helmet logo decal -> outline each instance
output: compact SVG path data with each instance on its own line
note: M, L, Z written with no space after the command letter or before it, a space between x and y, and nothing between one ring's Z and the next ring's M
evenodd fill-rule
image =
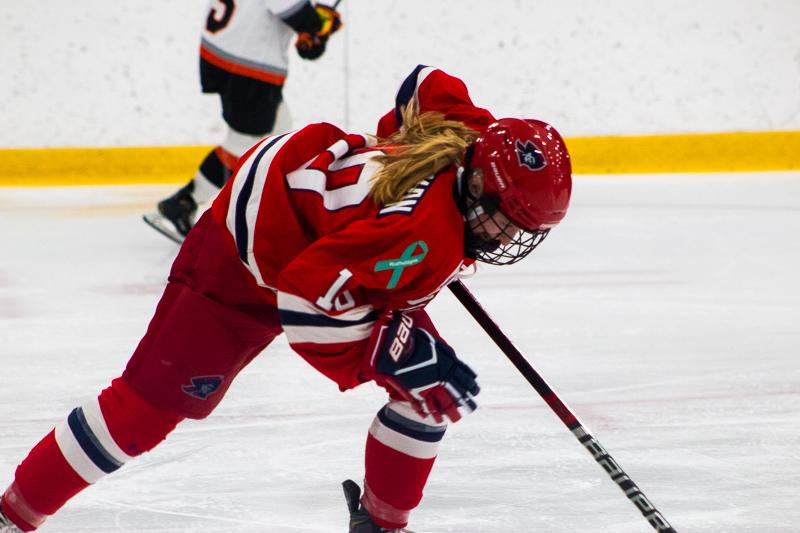
M531 141L527 140L524 144L518 139L515 144L518 161L521 166L525 166L534 171L544 168L547 164L543 154L542 150Z

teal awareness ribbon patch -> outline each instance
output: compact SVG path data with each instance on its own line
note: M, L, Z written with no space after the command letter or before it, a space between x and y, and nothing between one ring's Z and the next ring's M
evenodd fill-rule
M374 271L377 272L388 270L393 270L392 275L387 286L388 290L396 287L405 268L419 264L426 256L428 252L428 246L424 241L420 240L411 244L407 247L399 258L394 259L380 260L375 264ZM422 252L415 255L413 255L418 246Z

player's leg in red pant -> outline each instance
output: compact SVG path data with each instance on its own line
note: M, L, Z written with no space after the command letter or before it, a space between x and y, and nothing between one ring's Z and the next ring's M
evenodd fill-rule
M215 236L205 234L206 224L198 224L197 233L192 232L174 265L172 279L187 281L169 283L146 333L133 355L122 377L117 379L94 400L76 409L32 450L18 468L13 482L2 498L2 512L23 530L33 530L77 493L139 454L150 450L163 440L184 417L204 418L217 406L235 377L281 330L274 307L257 301L246 303L254 312L247 313L207 296L214 288L207 284L207 279L220 279L225 282L227 298L248 302L250 288L237 277L238 260L219 253L197 263L198 257L205 257L204 242L213 241ZM214 274L186 276L186 271L208 272L211 267ZM236 291L243 291L242 298L237 298ZM186 284L191 282L199 291Z
M68 417L39 443L17 469L14 481L2 499L2 511L22 529L28 531L34 529L76 494L134 457L155 447L184 417L204 418L214 409L239 371L281 331L277 325L271 329L252 323L251 319L216 303L180 284L170 283L149 328L122 377L117 379L93 401L72 411Z
M158 409L135 393L122 379L118 378L95 399L73 410L68 417L35 446L16 470L15 479L5 492L2 499L2 512L26 532L41 525L49 515L53 514L78 492L108 474L115 471L132 458L155 447L183 418L173 411Z

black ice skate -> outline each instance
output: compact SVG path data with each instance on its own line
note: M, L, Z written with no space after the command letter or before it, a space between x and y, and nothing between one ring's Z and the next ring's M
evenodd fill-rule
M197 204L192 196L191 191L193 184L189 184L170 197L160 202L157 206L157 211L143 215L144 221L154 229L180 245L194 224L197 208Z
M406 529L385 529L378 526L372 521L368 513L360 504L360 497L361 491L359 486L353 480L345 480L342 485L350 514L349 533L415 533Z
M20 529L3 514L0 509L0 533L23 533L21 529Z

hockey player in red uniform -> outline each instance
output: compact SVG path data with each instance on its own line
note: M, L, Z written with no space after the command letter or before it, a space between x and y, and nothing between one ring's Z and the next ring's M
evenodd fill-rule
M458 357L433 326L423 307L474 260L496 264L512 264L530 253L565 215L571 191L571 167L565 144L554 128L538 120L499 119L472 103L464 83L438 69L420 66L402 83L394 110L380 120L379 138L346 132L322 122L286 134L265 138L245 153L235 174L183 243L150 326L122 374L94 400L76 409L27 454L1 501L7 531L32 531L81 490L162 441L185 418L204 419L217 405L238 373L282 331L298 355L345 390L373 380L388 391L388 402L380 408L366 436L364 488L349 480L343 484L350 514L349 533L402 532L419 502L447 425L475 409L479 389L474 372Z
M210 0L200 47L200 76L203 93L218 93L222 107L222 115L229 129L224 141L209 152L190 181L174 194L158 203L156 211L144 215L145 223L179 244L193 225L198 206L211 200L229 178L238 159L242 154L266 135L285 132L291 127L287 109L283 102L282 91L288 72L288 46L296 32L295 47L298 54L305 59L316 59L324 53L328 38L342 26L339 13L333 8L305 0L244 0L228 1Z

